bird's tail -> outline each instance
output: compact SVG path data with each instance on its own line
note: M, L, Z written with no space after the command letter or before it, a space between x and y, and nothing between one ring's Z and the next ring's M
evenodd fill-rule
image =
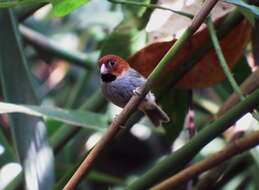
M158 105L153 105L155 106L151 106L153 107L148 109L143 110L143 111L154 125L154 126L158 127L162 124L160 123L166 123L170 121L168 120L170 120L168 116Z

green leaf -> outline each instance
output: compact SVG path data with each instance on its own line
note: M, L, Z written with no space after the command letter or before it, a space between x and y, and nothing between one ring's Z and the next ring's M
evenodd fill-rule
M125 183L123 180L118 177L112 176L112 175L97 171L93 170L92 170L87 177L86 177L88 181L92 181L105 183L117 185L124 185ZM65 168L67 170L61 169L64 171L60 171L63 175L61 179L57 182L54 189L52 190L59 190L63 188L66 184L67 182L72 176L80 165L82 161L83 160L81 160L76 163L76 164L72 166L70 165Z
M53 11L54 16L61 17L66 15L72 12L78 8L89 2L91 0L52 0L50 1L53 6Z
M254 14L253 14L247 9L240 7L238 9L245 17L250 23L252 26L255 26L255 19Z
M4 132L0 129L0 149L4 148L3 149L3 152L0 153L0 166L2 166L8 163L9 162L17 161L15 159L14 152L12 148L8 142L8 141L3 133ZM0 125L0 128L3 128L4 127Z
M147 9L146 7L137 5L123 5L122 8L123 6L124 10L123 12L127 15L128 14L133 15L137 17L142 17L145 12ZM150 0L130 0L133 2L135 1L139 3L144 3L149 4L150 2Z
M50 143L54 149L55 151L59 150L60 146L64 140L66 140L75 134L76 133L80 131L76 129L81 129L79 128L71 128L71 127L67 125L62 125L64 126L59 127L53 135L51 135L50 139ZM79 109L82 111L85 110L89 110L94 111L98 110L106 105L106 101L102 95L102 94L101 90L97 90L91 97L90 96L87 100Z
M23 178L23 174L21 171L4 189L5 190L14 190L19 189L19 186L22 182Z
M14 114L10 115L9 114L10 126L12 130L12 135L15 143L19 158L24 170L26 186L28 190L32 190L36 189L41 190L48 190L52 188L54 182L53 161L53 155L52 150L49 146L47 140L46 128L41 117L36 117L19 114ZM16 103L38 104L36 96L32 87L32 82L30 78L30 73L23 53L23 49L17 27L17 23L12 10L6 9L2 9L0 12L0 22L2 27L0 29L0 73L1 85L5 101Z
M246 9L252 13L257 17L259 17L259 8L253 5L250 5L240 0L224 0L225 2L241 7Z
M115 54L122 57L126 59L129 55L131 55L146 45L146 32L143 30L139 30L137 27L138 24L135 19L124 19L114 30L107 39L104 43L101 52L101 56L103 56L109 54Z
M169 116L170 118L170 122L168 123L163 124L163 128L165 129L166 133L166 135L170 143L174 142L174 141L178 136L182 130L184 126L185 117L188 110L188 94L187 90L173 89L171 91L167 93L167 95L162 97L161 103L164 110Z
M87 127L87 128L102 129L99 127L106 127L108 123L108 118L102 114L92 113L94 112L82 111L76 111L57 108L50 108L37 106L29 105L21 105L8 103L0 102L0 114L7 113L22 113L35 116L44 117L49 117L49 118L64 122L65 123L78 126Z
M232 71L234 77L238 84L239 85L251 74L251 70L249 67L246 59L245 56L242 56L241 58L235 66L233 70ZM232 92L232 88L230 85L228 80L226 78L224 81L214 86L213 88L215 92L219 97L222 102L222 103L230 96Z
M109 36L104 42L101 51L101 56L109 54L115 54L125 59L129 56L135 53L146 45L147 34L145 31L145 27L151 13L150 9L141 6L123 5L124 9L123 13L125 18L120 22ZM151 0L140 0L144 3L149 3Z
M26 6L34 4L42 3L46 3L49 1L45 0L24 0L22 1L16 1L18 2L12 1L0 1L0 8L6 8L15 7L22 6Z

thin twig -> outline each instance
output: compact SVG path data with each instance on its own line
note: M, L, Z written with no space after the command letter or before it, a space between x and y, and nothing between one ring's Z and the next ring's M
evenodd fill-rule
M185 169L179 173L172 177L166 180L152 188L150 189L153 190L167 190L179 187L180 185L207 170L218 165L227 160L259 144L259 131L256 132L246 137L241 138L241 139L234 142L225 147L224 149L217 153L216 153L209 157Z
M230 83L234 91L239 95L241 100L244 100L245 98L245 97L241 91L231 72L226 61L220 46L217 36L215 28L213 23L210 17L207 21L207 23L211 39L215 50L219 60L219 62Z
M245 95L247 95L251 93L258 88L259 88L259 70L258 70L254 72L241 84L240 88ZM235 93L233 93L221 107L217 114L216 113L215 119L217 119L226 113L226 112L240 101L239 95Z
M149 8L156 9L156 8L159 9L166 10L177 14L183 16L187 17L191 19L194 18L194 15L191 14L186 12L180 11L179 11L166 7L153 4L149 4L140 2L133 1L121 0L107 0L110 1L112 3L121 4L137 6L141 6Z
M177 173L207 144L216 137L220 135L242 116L246 113L250 111L259 105L259 89L258 89L250 95L245 98L245 100L241 102L226 113L223 116L212 123L205 127L187 143L182 147L166 157L146 172L142 176L127 187L127 190L136 190L149 189L153 185L157 184L161 179L165 179L168 175L172 175Z
M115 135L116 135L120 128L135 111L136 111L138 106L150 89L154 86L155 82L160 76L162 74L166 67L179 51L185 43L200 26L206 18L209 13L214 6L217 2L217 0L207 0L198 14L194 18L191 25L187 28L183 34L169 50L157 66L149 76L146 83L144 85L140 90L140 96L133 96L118 116L115 122L114 122L109 126L108 130L96 145L86 158L72 177L68 182L64 189L69 190L75 189L78 184L87 173L89 172L90 168L98 156L104 149Z

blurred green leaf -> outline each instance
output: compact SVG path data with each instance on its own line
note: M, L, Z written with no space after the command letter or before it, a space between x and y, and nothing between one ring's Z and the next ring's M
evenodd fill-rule
M61 17L66 15L72 12L78 8L82 6L92 0L52 0L50 1L53 6L53 12L54 16Z
M8 0L10 1L0 1L0 8L6 8L15 7L22 6L26 6L38 3L45 3L43 2L47 3L49 1L47 0L26 0L18 1L14 1Z
M94 181L105 182L107 183L120 185L124 184L124 181L121 179L117 177L113 176L110 175L105 173L93 170L93 171L90 172L88 177L90 181L91 180Z
M69 139L74 136L74 134L78 133L80 128L71 128L71 127L67 125L62 125L64 126L59 127L53 135L51 135L50 142L56 152L59 151L61 146L63 146L63 142L68 141L67 139ZM82 106L80 106L79 110L90 110L94 111L98 110L106 105L106 101L107 102L102 95L101 90L97 90L92 96L88 98Z
M256 16L259 17L259 8L253 5L250 5L243 1L239 0L224 0L225 2L241 7L246 9L252 13Z
M254 185L253 183L254 188L250 188L256 190L259 188L259 182L258 169L259 171L258 163L255 163L252 167L251 165L250 171L252 175L253 181Z
M21 105L8 103L0 102L0 114L3 113L23 113L35 116L44 117L48 117L68 124L90 128L100 129L100 127L106 127L108 123L108 119L105 115L86 111L76 111L57 108L50 108L37 106L29 105Z
M178 136L182 130L184 126L185 117L187 113L188 109L188 92L187 90L173 89L169 91L171 92L167 92L165 97L164 95L162 99L161 103L164 110L168 114L170 118L170 122L168 123L163 124L163 128L165 129L166 133L166 135L170 143L174 142L174 141Z
M137 5L122 5L123 11L124 11L124 15L127 14L125 15L129 14L129 16L131 16L142 17L145 12L147 9L146 7ZM151 0L129 0L132 2L136 1L137 2L144 3L148 3L146 4L150 3Z
M101 55L102 56L109 54L115 54L125 59L130 55L131 55L146 45L146 33L144 30L140 30L135 26L139 25L135 19L125 19L118 25L106 40L102 46Z
M20 172L4 189L5 190L16 190L20 187L22 186L19 186L21 183L23 179L23 172Z
M49 146L47 141L46 128L42 119L43 118L29 116L22 114L13 114L9 116L14 142L15 142L19 158L24 170L26 186L28 190L47 190L52 188L54 182L53 161L53 155L52 150ZM0 28L0 73L1 83L4 99L9 102L18 103L38 104L38 102L33 89L27 64L23 53L23 49L17 27L17 23L12 10L10 9L1 9L0 14L0 22L3 27Z
M232 71L233 75L235 79L239 86L251 73L251 69L250 69L247 61L245 57L246 56L242 56L241 58L236 65ZM225 101L232 92L233 91L231 85L230 85L228 80L224 80L224 81L218 84L213 87L215 92L219 96L222 101Z
M144 28L148 20L151 13L150 9L141 6L123 5L124 11L123 9L124 18L119 25L117 25L113 31L109 36L104 42L101 51L101 56L109 54L115 54L125 59L129 56L135 53L146 45L147 35ZM144 3L149 3L151 0L140 0Z
M253 13L247 9L240 7L238 9L246 18L250 23L253 27L255 24L255 18Z
M92 170L86 178L91 181L93 181L105 183L118 185L122 185L126 183L121 178L114 176L101 172L94 170ZM67 182L72 176L78 167L79 167L82 160L78 161L75 165L71 166L67 166L66 170L62 169L62 171L60 171L63 175L63 176L56 184L54 190L59 190L63 188L66 184Z
M246 80L252 72L251 73L251 68L249 67L249 63L247 61L246 56L242 56L239 60L235 67L234 66L233 72L232 70L235 79L240 86L244 80L245 82L245 78Z
M47 127L48 132L48 136L50 136L54 134L59 128L60 127L63 125L63 122L62 122L48 118L46 118L45 121L45 123Z
M2 152L0 151L0 167L9 162L15 161L14 151L10 145L2 132L1 128L0 130L0 148L2 151ZM0 124L0 128L2 127Z

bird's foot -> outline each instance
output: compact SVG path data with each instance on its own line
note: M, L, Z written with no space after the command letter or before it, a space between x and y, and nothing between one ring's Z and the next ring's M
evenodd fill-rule
M118 116L120 115L116 114L113 119L113 123L119 122L118 121ZM125 129L127 127L123 125L119 125L120 128Z
M151 93L147 93L144 99L142 100L145 101L154 100L154 98L152 94ZM133 95L138 96L142 95L141 94L141 90L140 87L137 87L137 88L133 90Z
M137 87L137 88L133 90L133 95L138 96L141 94L140 91L140 87Z

